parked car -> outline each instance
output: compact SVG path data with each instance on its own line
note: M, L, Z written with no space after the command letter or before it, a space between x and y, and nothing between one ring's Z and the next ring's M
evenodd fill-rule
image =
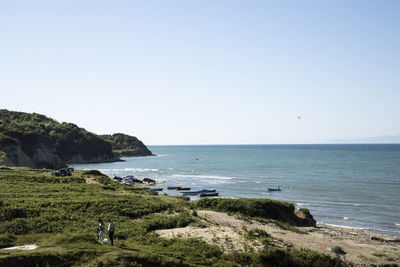
M74 169L73 167L64 167L66 168L62 168L52 173L53 176L62 176L60 177L68 176L72 176L72 171L73 173Z

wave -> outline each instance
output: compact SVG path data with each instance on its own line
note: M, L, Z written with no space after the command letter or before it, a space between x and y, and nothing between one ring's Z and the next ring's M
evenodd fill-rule
M196 174L188 175L174 174L173 177L184 178L192 178L209 179L217 179L230 180L234 178L234 177L219 176L211 175L194 175Z
M98 170L101 172L109 173L112 172L122 172L126 171L139 172L159 172L159 169L151 168L114 168L96 168L96 170ZM95 168L88 168L86 167L81 170L91 170Z
M400 231L390 230L381 229L379 228L363 227L347 226L343 225L331 224L322 222L318 222L318 223L323 224L330 226L344 228L348 229L361 230L370 232L387 233L391 235L399 235L400 233Z
M395 223L395 227L396 226L400 227L400 224L399 223Z
M320 224L324 224L330 226L344 228L348 229L363 230L368 230L368 228L357 227L351 226L339 225L335 224L331 224L322 222L317 222Z
M302 203L294 203L298 206L310 206L310 204Z
M143 168L125 168L121 170L127 171L142 172L158 172L159 170L159 169Z

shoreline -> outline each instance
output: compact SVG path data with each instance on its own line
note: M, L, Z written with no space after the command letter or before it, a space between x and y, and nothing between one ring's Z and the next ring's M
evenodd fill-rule
M400 238L400 230L398 234L399 235L394 234L390 234L394 231L392 231L381 229L371 228L367 228L352 226L342 225L336 224L332 224L325 222L318 222L317 220L317 225L325 225L331 227L345 228L346 229L358 231L362 231L376 234L388 236L396 238Z
M349 229L360 230L373 233L391 236L400 238L400 225L399 227L399 231L394 231L399 234L394 234L393 231L382 229L368 227L368 228L364 227L344 225L337 224L324 221L317 221L317 224L328 225L328 226L337 227L347 228ZM173 190L166 190L166 188L163 188L163 193L170 196L179 196L181 195ZM292 202L295 206L297 211L300 208L305 207L309 209L307 203L300 203L303 205L298 205L298 202ZM154 184L164 184L168 185L168 180L164 179L155 179L156 183ZM141 187L150 186L153 184L144 183L146 184L134 183L131 185ZM244 197L225 197L222 193L218 198L231 198L238 199ZM200 199L192 196L189 201L196 201ZM149 176L145 176L139 175L141 176L134 176L142 179ZM139 156L142 157L163 156L155 154L151 156ZM202 188L192 189L193 190L199 190ZM108 177L112 179L111 175L107 175ZM269 195L265 198L275 199L268 197ZM125 157L128 158L136 158L134 157ZM180 186L186 187L184 184ZM211 177L209 174L207 177ZM80 165L85 165L83 164L77 164ZM279 200L278 198L274 200ZM124 161L126 160L121 160ZM105 170L100 170L103 171Z

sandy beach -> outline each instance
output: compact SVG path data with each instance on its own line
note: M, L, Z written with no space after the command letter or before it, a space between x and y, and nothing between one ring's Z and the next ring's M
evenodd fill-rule
M273 222L267 223L263 223L253 220L244 219L234 215L212 211L197 211L197 215L200 221L183 228L179 228L164 230L159 230L156 232L165 238L170 238L174 237L187 238L194 237L203 239L206 243L217 245L225 251L234 251L259 250L263 248L259 241L249 242L245 237L245 230L262 230L268 233L273 239L273 246L282 247L282 248L291 247L299 249L308 249L341 258L345 262L351 265L358 266L365 266L389 264L400 264L400 238L392 236L385 235L347 228L330 226L318 223L316 228L310 227L299 227L299 231L292 231L284 229ZM335 246L340 246L346 253L346 255L337 255L330 249Z

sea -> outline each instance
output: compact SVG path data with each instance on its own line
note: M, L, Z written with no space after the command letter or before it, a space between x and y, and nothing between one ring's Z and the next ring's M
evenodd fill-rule
M160 194L179 195L179 191L166 189L167 186L177 186L190 187L194 190L205 189L216 189L221 198L264 198L287 201L295 204L296 209L308 208L318 223L366 230L400 237L400 144L324 144L322 145L210 145L188 146L148 146L156 156L142 157L125 157L122 162L74 165L75 168L84 170L97 169L110 177L132 175L139 178L149 178L166 182L156 186L165 188ZM282 191L268 192L268 188L278 188Z

